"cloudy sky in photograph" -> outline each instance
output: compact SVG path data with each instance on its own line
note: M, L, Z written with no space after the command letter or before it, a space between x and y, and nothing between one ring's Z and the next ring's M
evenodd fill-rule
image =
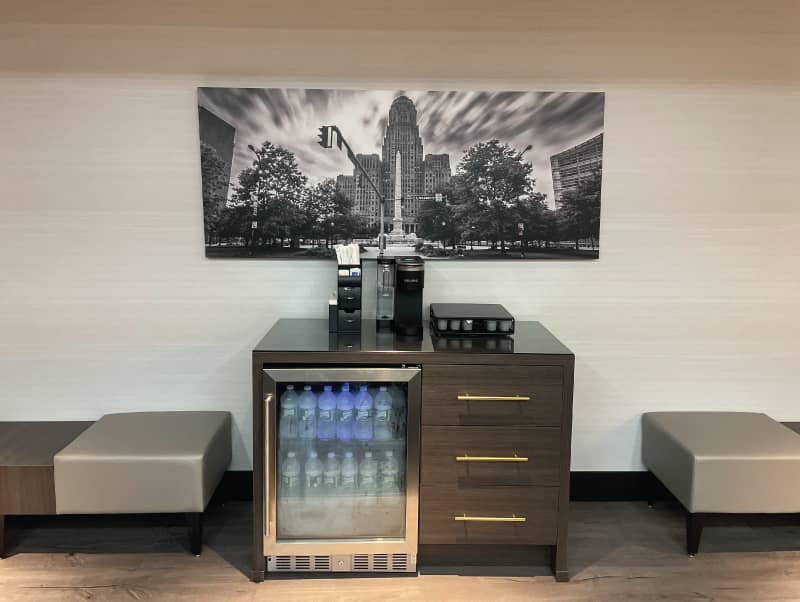
M345 154L337 149L324 149L317 144L318 128L323 125L338 125L355 153L380 153L391 103L398 95L406 95L415 103L424 153L448 153L454 175L465 150L471 145L497 138L520 150L531 144L532 148L524 157L532 162L537 191L546 193L551 207L553 202L550 156L586 140L603 131L604 97L603 93L551 92L365 90L266 89L244 88L199 88L198 103L237 128L236 145L232 169L232 181L237 181L238 172L252 163L253 155L247 147L250 143L257 148L265 141L284 147L296 155L299 167L312 183L341 174L352 174L353 169Z

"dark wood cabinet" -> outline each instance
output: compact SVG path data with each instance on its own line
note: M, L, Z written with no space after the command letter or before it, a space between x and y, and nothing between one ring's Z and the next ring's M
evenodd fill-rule
M554 427L534 427L472 426L455 428L422 425L421 482L423 486L469 489L488 486L511 487L539 486L558 487L560 483L559 465L561 449L561 430Z
M563 369L559 366L489 366L476 364L456 365L424 365L422 421L424 425L525 425L560 426L563 402Z
M531 546L546 546L550 551L552 568L558 581L568 580L567 543L574 355L538 322L517 322L514 336L491 345L480 339L440 339L425 329L420 339L375 332L373 322L363 322L361 333L343 335L329 334L326 320L280 320L253 351L254 428L254 579L264 577L263 531L264 525L264 432L261 372L265 366L420 366L422 376L419 511L419 548L434 548L437 564L466 550L474 559L484 547L489 557L499 547L518 548L530 554Z
M558 533L558 487L515 487L495 486L467 488L422 485L421 491L420 512L420 544L494 544L555 545Z

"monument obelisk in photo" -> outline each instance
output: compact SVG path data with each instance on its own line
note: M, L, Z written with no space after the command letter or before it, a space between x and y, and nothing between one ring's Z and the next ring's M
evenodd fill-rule
M404 233L403 230L402 205L402 159L400 151L397 151L396 156L394 195L394 211L392 235L393 238L402 237Z

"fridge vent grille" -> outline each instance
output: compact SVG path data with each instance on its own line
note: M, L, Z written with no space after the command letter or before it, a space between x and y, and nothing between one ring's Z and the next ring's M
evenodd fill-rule
M414 555L404 554L357 554L350 556L349 561L345 560L343 565L341 557L336 564L341 568L335 569L356 572L407 572L416 570L416 559ZM267 557L267 571L279 572L330 572L334 571L335 557L328 555L313 556L309 555L277 555Z
M331 571L331 556L314 556L314 565L313 570L318 571Z
M373 567L372 567L374 571L384 571L388 570L389 566L389 558L387 554L375 554L373 557Z
M295 564L294 569L302 571L311 569L311 558L308 556L294 556Z
M392 554L392 571L406 571L408 568L408 555L404 554Z
M369 571L369 554L358 554L353 556L353 561L352 566L354 571Z

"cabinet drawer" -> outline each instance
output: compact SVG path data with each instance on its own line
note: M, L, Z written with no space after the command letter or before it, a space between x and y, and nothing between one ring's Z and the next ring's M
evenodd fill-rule
M455 487L461 489L496 486L557 486L559 482L560 454L560 429L549 427L459 427L426 426L422 430L422 452L421 481L423 485Z
M526 425L559 426L561 421L563 374L560 366L495 366L473 365L424 366L422 389L422 425Z
M462 490L446 487L423 487L421 488L419 541L423 544L518 544L551 545L556 543L558 487L492 488Z
M348 310L355 309L361 309L361 288L359 287L340 286L338 289L338 294L337 299L339 308Z

